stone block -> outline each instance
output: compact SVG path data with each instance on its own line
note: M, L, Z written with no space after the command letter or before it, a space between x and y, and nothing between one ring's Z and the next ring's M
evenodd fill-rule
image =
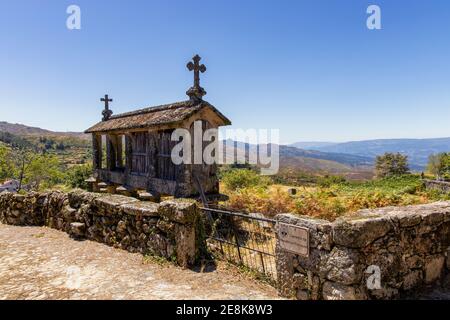
M176 260L179 265L183 267L187 267L194 264L196 259L197 251L196 244L196 230L191 226L177 224L175 226L176 230L175 235L175 246Z
M405 260L406 266L410 269L417 269L422 267L423 265L423 260L420 256L416 255L413 256L409 257L408 256Z
M359 263L360 255L358 251L353 249L342 247L334 247L325 263L321 268L326 275L326 278L334 282L338 282L347 285L355 284L361 281L362 275L362 269Z
M121 210L125 213L131 215L138 216L138 215L142 216L146 216L155 217L159 215L158 211L159 205L155 203L145 202L135 202L131 203L128 203L120 206Z
M333 240L336 244L353 248L361 248L370 244L374 241L384 236L391 231L393 227L390 219L383 217L369 218L366 217L362 218L356 218L337 221L333 226Z
M94 199L93 203L99 210L99 214L110 215L118 214L121 205L133 203L135 202L139 202L139 200L133 198L127 197L120 195L105 195Z
M300 273L294 273L292 277L293 288L305 290L309 288L308 276L304 274Z
M175 222L183 224L192 224L196 221L199 216L198 208L195 201L177 199L165 201L160 203L158 210L159 215L166 220Z
M86 225L83 223L77 222L73 222L71 223L70 224L70 235L73 237L77 239L81 239L85 237L86 233Z
M442 255L435 255L437 256L432 256L427 258L426 260L425 267L425 281L428 285L429 284L434 282L440 278L442 274L445 261L444 256Z
M395 288L387 287L383 287L379 289L370 290L370 294L372 298L386 300L393 299L398 296L399 292L399 290Z
M328 281L326 281L323 286L322 295L324 300L362 300L368 297L358 288Z
M423 272L420 270L415 270L411 272L404 276L403 284L402 286L403 290L410 290L418 286L422 283L423 277Z
M450 246L448 249L447 247L446 256L446 266L449 271L450 269Z
M297 290L296 299L299 300L309 300L311 299L310 296L309 292L306 290Z

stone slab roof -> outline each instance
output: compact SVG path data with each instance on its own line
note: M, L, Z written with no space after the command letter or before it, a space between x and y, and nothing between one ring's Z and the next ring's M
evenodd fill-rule
M154 128L159 126L176 124L188 118L197 112L205 108L209 108L219 116L223 120L223 125L227 125L231 124L230 120L222 114L213 106L204 100L196 101L187 100L170 104L146 108L111 116L108 120L99 122L84 132L86 133L105 132L119 130L125 130L149 128Z

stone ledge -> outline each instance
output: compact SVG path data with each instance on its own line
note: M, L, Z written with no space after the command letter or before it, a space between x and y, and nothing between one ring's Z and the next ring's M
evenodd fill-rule
M159 204L140 201L136 199L119 195L107 195L87 192L80 190L75 190L67 194L62 192L32 193L21 195L6 193L0 194L0 222L13 225L46 226L67 232L75 239L88 239L133 252L139 252L145 254L156 254L175 261L181 266L186 267L194 264L200 252L204 252L204 240L197 230L201 230L198 225L200 212L195 202L191 201L173 200Z
M159 210L159 205L155 203L145 202L131 202L133 203L129 203L121 205L120 208L123 212L123 213L133 215L152 216L154 217L159 215L158 208Z
M278 221L308 228L310 233L310 253L309 257L294 254L283 250L279 244L280 239L277 239L276 252L276 262L279 284L279 293L287 297L295 296L299 299L393 299L400 296L414 295L425 286L439 286L440 282L450 278L450 202L437 202L429 204L403 207L391 207L361 210L348 217L344 217L332 222L287 214L282 214L275 217ZM370 289L367 284L373 271L377 268L381 273L381 287Z

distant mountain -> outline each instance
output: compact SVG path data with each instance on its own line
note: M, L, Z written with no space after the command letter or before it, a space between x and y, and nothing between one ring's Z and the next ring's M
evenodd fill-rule
M357 141L320 146L315 147L314 150L315 150L327 153L340 153L361 156L370 158L374 158L378 155L384 154L386 152L399 152L408 156L411 168L417 170L422 170L427 166L428 158L431 154L442 152L450 152L450 138L436 138L434 139L387 139L360 141Z
M27 126L22 124L14 124L2 121L0 121L0 132L6 132L20 137L29 136L43 136L41 137L49 136L72 137L83 139L87 139L91 137L90 136L81 132L57 132L44 129L36 127Z
M311 141L313 142L297 142L289 145L287 146L295 147L300 149L311 150L317 150L318 148L331 146L336 144L338 143L330 142L317 142Z
M373 165L373 159L368 157L346 154L336 153L332 153L310 150L305 150L289 146L279 145L280 165L280 170L289 169L305 173L314 174L326 174L343 175L350 178L360 179L366 179L372 177ZM235 149L234 154L238 155L242 158L248 159L248 153L250 149L250 144L228 140L223 143L229 147L234 145ZM233 156L233 152L226 152L227 159Z
M279 149L279 153L281 158L292 158L299 157L315 159L333 161L346 165L346 166L357 167L364 166L362 167L373 166L373 158L364 156L341 153L333 152L325 152L313 150L306 150L298 148L292 146L278 145ZM232 145L234 142L239 154L242 154L243 150L250 148L250 144L241 142L235 142L228 140L223 142L227 145Z
M13 124L5 122L0 122L0 143L4 144L10 147L29 150L38 153L43 153L57 156L61 164L67 167L75 165L89 163L91 155L91 144L90 142L91 136L80 132L56 132L40 128L27 126L22 124Z
M281 145L279 148L281 157L303 157L323 160L334 161L352 167L369 166L373 166L373 158L361 155L355 155L343 153L335 152L327 152L312 150L305 150L294 147Z
M344 175L348 177L371 177L373 166L373 158L362 155L358 155L335 152L326 152L314 150L307 150L290 146L279 145L280 169L291 169L311 174L329 174ZM87 141L91 136L78 132L56 132L40 128L27 126L22 124L13 124L5 122L0 122L0 141L13 145L24 145L29 144L43 148L54 148L61 141L72 150L86 152L86 149L73 149L89 145ZM227 140L226 145L235 144L235 153L244 158L248 158L248 154L249 144ZM308 143L310 147L317 146L317 148L332 147L333 143ZM226 154L227 158L233 157L232 154Z

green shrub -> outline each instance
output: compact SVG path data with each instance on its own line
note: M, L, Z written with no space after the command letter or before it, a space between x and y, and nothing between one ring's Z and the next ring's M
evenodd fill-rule
M66 182L67 184L74 188L81 188L85 189L88 187L85 181L87 179L92 175L92 166L87 164L85 165L77 165L69 169L68 174L67 172Z
M329 187L333 185L337 185L346 184L347 182L347 181L344 177L340 176L323 176L325 177L320 177L317 182L319 186L324 187Z
M227 189L232 190L236 190L251 187L261 186L264 187L268 186L270 183L270 179L264 176L259 175L258 173L252 170L244 169L233 169L235 170L230 170L222 174L222 180Z

